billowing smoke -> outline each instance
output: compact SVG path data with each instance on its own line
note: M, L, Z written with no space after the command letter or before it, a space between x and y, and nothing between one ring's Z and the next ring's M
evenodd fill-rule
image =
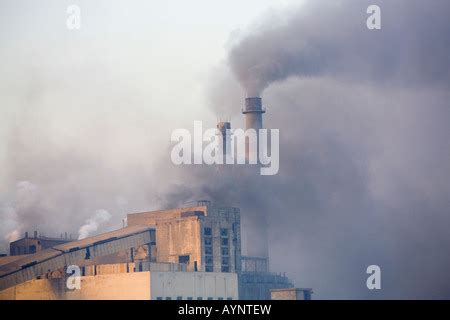
M96 210L94 216L86 220L86 224L80 227L79 231L78 232L78 240L80 240L86 238L90 235L98 230L100 225L107 222L111 219L111 214L107 211L103 209L98 209L100 210Z
M42 196L38 187L31 182L26 180L17 182L12 201L8 204L6 204L0 208L2 219L1 232L9 242L16 240L22 236L25 231L32 231L26 228L34 228L34 230L41 226L42 215L48 210L48 205Z
M440 85L448 89L450 82L450 71L446 64L450 45L441 34L447 34L449 26L447 19L441 12L449 8L446 0L439 0L425 5L422 0L404 1L358 1L352 0L330 1L306 1L302 6L277 13L273 12L249 31L243 32L231 41L231 48L229 56L229 65L249 96L259 96L270 84L292 77L306 77L329 76L349 81L374 81L378 83L409 85ZM380 5L382 14L380 31L371 31L366 28L366 20L369 16L366 11L370 4Z
M183 205L190 200L209 198L218 204L241 207L244 227L258 220L260 212L266 212L269 226L270 263L273 271L285 271L299 287L313 287L316 298L450 298L450 235L447 227L450 223L450 143L449 44L450 26L447 16L450 6L447 0L423 1L308 0L302 5L258 18L258 23L231 39L228 65L220 66L212 78L210 95L214 114L239 117L244 95L262 95L267 111L264 120L265 127L280 129L280 171L276 176L252 177L235 165L231 174L223 174L214 167L191 166L175 167L170 163L170 150L166 144L172 129L183 127L204 116L196 112L185 96L182 109L190 111L175 118L171 106L180 106L180 95L168 94L165 101L155 99L150 87L162 92L167 85L155 86L159 79L150 76L159 70L148 67L148 54L155 48L135 47L141 41L129 41L129 37L111 36L119 45L113 47L106 37L87 39L80 34L71 37L52 26L52 40L33 47L33 57L14 54L29 50L0 50L6 76L0 79L2 103L0 158L2 170L0 177L1 235L14 237L32 228L49 233L76 232L97 207L111 213L111 220L99 226L96 233L119 227L126 213ZM382 291L369 291L366 286L366 267L372 264L380 265L382 272ZM367 30L366 25L366 7L376 2L382 9L382 30ZM31 24L25 15L20 30ZM16 44L20 34L14 33L14 40L1 42ZM143 53L134 59L130 59L130 51ZM58 36L64 45L55 46L54 36ZM161 105L168 106L169 116L162 111ZM241 126L233 117L232 128ZM243 86L243 90L236 85L234 75ZM44 23L48 16L36 14ZM155 169L155 159L160 159L161 165ZM28 44L30 39L21 37L21 42Z
M21 238L21 235L19 230L16 229L6 235L5 240L6 240L10 243L11 242L13 242Z
M249 96L262 94L267 109L265 127L280 129L280 173L272 177L256 178L243 174L233 174L222 178L208 168L185 172L186 185L177 187L168 198L173 203L207 196L218 203L241 206L243 224L252 224L262 212L267 213L272 271L287 271L299 287L313 287L317 298L450 298L450 277L447 271L450 267L450 235L444 226L450 225L450 162L449 120L450 44L446 39L450 36L450 24L445 13L450 10L448 1L376 1L381 8L382 30L368 30L366 26L366 9L374 1L310 1L278 14L270 14L230 41L229 67ZM215 110L224 113L232 100L241 99L240 105L232 106L237 115L243 104L243 94L235 86L219 81L230 81L230 75L219 74L210 94ZM373 264L380 265L382 272L382 290L369 291L366 286L366 268Z
M3 207L0 209L0 213L3 219L3 223L0 227L2 236L5 238L1 240L5 240L9 242L8 243L16 240L20 238L20 233L21 233L18 227L18 224L16 212L13 207Z

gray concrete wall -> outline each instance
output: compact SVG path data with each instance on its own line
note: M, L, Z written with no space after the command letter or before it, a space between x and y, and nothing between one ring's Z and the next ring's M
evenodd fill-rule
M173 300L181 297L182 300L186 300L189 298L196 300L200 297L204 300L210 298L215 300L222 299L227 299L238 300L238 285L237 274L232 273L178 272L151 272L151 291L152 299L165 299L168 297Z
M127 226L140 225L147 225L156 226L156 221L160 220L181 218L181 212L192 211L202 211L207 215L207 206L194 206L196 207L180 208L173 209L167 210L163 210L153 211L138 213L131 213L127 215Z
M224 208L222 209L213 209L207 217L201 218L202 224L202 244L205 245L205 239L204 228L208 227L212 229L213 257L213 272L222 272L222 258L228 258L229 262L229 272L239 272L240 268L241 248L240 219L239 211L232 208ZM228 246L223 246L221 241L226 238L221 235L221 229L225 229L228 230ZM228 256L222 255L222 248L226 247L228 247ZM202 270L205 270L205 262L202 267ZM203 252L205 256L205 250L203 247Z
M156 244L157 242L156 257L156 262L166 262L179 263L179 256L187 255L190 257L187 267L187 271L194 271L194 265L196 260L199 272L204 270L201 269L202 263L201 223L198 217L188 217L184 218L160 221L157 221Z

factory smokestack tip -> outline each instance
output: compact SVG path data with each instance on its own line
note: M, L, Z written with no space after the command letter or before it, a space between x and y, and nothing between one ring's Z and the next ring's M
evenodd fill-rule
M245 99L245 106L242 112L244 113L242 114L251 113L265 113L265 109L262 106L262 101L261 97L249 97Z

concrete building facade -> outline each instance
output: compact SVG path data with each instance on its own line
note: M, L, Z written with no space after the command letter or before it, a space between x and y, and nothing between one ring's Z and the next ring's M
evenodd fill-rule
M24 237L10 243L10 255L13 256L20 255L33 254L54 246L66 243L74 240L65 238L61 237L62 238L55 238L49 237L39 236L36 230L33 237L29 237L28 232L26 232Z
M241 300L271 300L271 289L283 289L292 288L293 285L289 278L282 274L274 273L269 271L269 263L268 258L260 257L252 257L244 256L241 260L241 271L239 274L239 295Z
M288 289L272 289L271 292L271 299L274 300L311 300L312 294L313 292L311 288L290 288Z
M177 209L129 214L127 218L128 226L139 225L156 226L156 262L183 263L187 265L187 271L212 272L239 272L241 267L240 261L241 257L240 212L238 208L229 207L217 208L212 208L208 202L206 205Z
M267 257L246 257L241 255L241 236L240 209L232 207L212 207L208 201L201 201L197 205L181 208L128 214L128 227L80 240L53 246L40 252L14 257L3 257L4 264L0 263L0 299L153 299L162 300L181 299L185 300L210 299L222 299L267 300L271 299L271 290L293 288L293 284L286 276L269 272L269 261ZM66 290L67 268L74 265L79 267L82 285L82 290Z
M172 272L146 271L142 272L116 272L85 276L80 277L81 282L80 289L68 289L66 285L67 277L52 279L34 279L7 289L0 292L0 300L178 300L219 300L223 299L234 300L238 299L238 290L237 275L232 273Z

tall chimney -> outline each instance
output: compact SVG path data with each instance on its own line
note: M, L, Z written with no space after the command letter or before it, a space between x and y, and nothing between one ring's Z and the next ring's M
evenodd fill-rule
M264 210L260 211L262 212L254 213L251 224L246 227L246 233L247 255L258 257L268 258L268 250L267 227L266 216ZM245 117L245 130L252 129L256 131L257 140L258 138L259 130L263 128L263 121L262 116L266 111L262 104L262 99L259 97L250 97L245 99L245 106L242 112ZM249 156L257 156L253 158L259 159L258 152L258 139L256 149L252 149L251 151L248 139L246 139L246 158L247 162L251 157ZM253 183L256 185L262 185L263 182L258 170L255 170L253 178Z
M263 128L262 114L266 112L262 105L262 99L259 97L249 97L245 99L245 106L242 112L245 116L245 130L251 129L255 130L258 136L259 130ZM256 150L250 150L250 147L248 139L246 139L246 159L248 160L250 157L250 155L256 155L256 159L258 159L258 149L256 146Z
M37 238L38 234L38 233L35 229L34 234L34 238Z

